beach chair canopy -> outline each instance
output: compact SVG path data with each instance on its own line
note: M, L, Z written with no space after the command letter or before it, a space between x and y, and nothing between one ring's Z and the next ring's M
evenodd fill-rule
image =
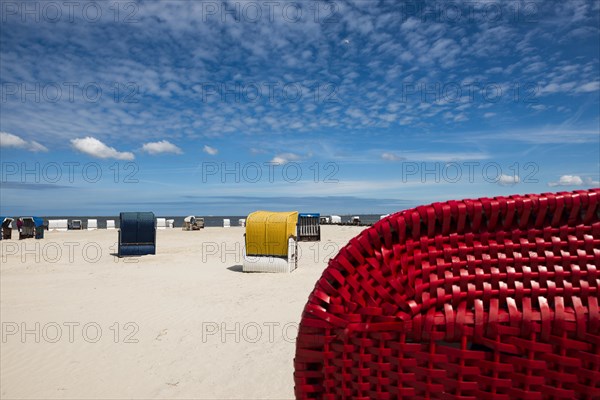
M310 296L303 312L296 341L295 374L295 393L297 399L378 399L415 398L450 399L600 399L600 189L583 191L451 201L407 210L389 216L360 233L330 261Z
M246 219L246 254L253 256L277 256L286 257L288 253L288 239L296 234L296 226L298 219L298 212L283 212L257 211L250 214Z
M184 222L191 223L195 223L195 216L188 216L184 218Z
M1 224L2 228L10 228L13 221L13 218L9 217L0 217Z
M34 218L35 217L22 217L18 219L20 219L23 225L24 226L31 227L35 227L36 225Z
M90 230L94 230L98 228L97 219L88 219L87 224L87 229Z
M119 255L136 255L155 254L156 248L156 233L155 218L153 212L121 212L120 217L119 242Z
M44 226L44 222L43 218L37 217L32 217L33 222L35 227L42 227Z

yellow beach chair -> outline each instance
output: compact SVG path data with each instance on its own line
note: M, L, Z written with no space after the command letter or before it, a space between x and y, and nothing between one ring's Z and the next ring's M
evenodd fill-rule
M281 212L258 211L247 215L243 267L243 272L291 272L297 268L298 259L296 228L298 217L298 212Z

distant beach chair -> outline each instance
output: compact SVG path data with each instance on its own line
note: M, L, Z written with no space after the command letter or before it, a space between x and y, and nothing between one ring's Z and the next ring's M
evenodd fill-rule
M122 212L120 215L120 225L118 241L118 256L138 256L156 253L156 231L155 218L153 212Z
M182 230L187 231L188 231L192 230L194 225L195 225L195 216L188 216L184 218L183 227L182 225Z
M97 220L95 219L88 219L87 224L87 230L95 230L98 228L97 225Z
M229 228L231 225L230 219L223 219L223 227Z
M320 222L320 214L316 213L298 213L297 232L297 237L299 241L321 241Z
M62 219L58 220L50 220L48 221L49 225L49 230L58 231L67 231L68 229L68 220L66 219Z
M167 218L166 223L167 228L171 229L174 228L174 221L176 220L172 219L168 219Z
M0 233L0 239L11 239L12 237L12 228L13 218L7 217L0 217L1 224L2 228L2 230Z
M82 221L80 220L72 220L70 229L73 230L81 230L83 226Z
M349 222L353 225L360 225L360 217L358 216L353 216L350 220Z
M199 230L204 227L204 219L202 218L197 218L194 216L189 216L185 218L184 219L183 225L182 229L186 231L195 230Z
M291 272L297 268L297 249L296 226L298 218L298 212L280 212L258 211L247 216L246 223L246 229L242 271L247 272Z
M106 223L107 230L114 230L115 228L115 221L113 220L107 220Z
M246 219L240 219L239 218L238 223L240 227L245 227L246 225Z
M331 224L341 224L342 222L341 216L335 215L331 215L330 220Z
M329 224L330 222L330 217L325 216L321 216L320 219L320 224L322 225Z
M36 235L36 223L32 217L20 217L19 220L19 240L30 238L34 238Z
M166 219L164 218L156 218L156 228L159 229L166 229L167 227Z
M329 263L314 288L303 311L298 331L294 364L295 393L296 399L576 399L600 399L600 189L582 191L451 201L423 206L399 212L379 221L350 241Z
M44 222L43 218L37 217L32 217L34 222L35 228L34 233L35 231L35 239L43 239L44 235L45 225L44 227Z

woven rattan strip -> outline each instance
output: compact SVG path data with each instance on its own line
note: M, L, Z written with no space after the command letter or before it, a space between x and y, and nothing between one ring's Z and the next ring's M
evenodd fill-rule
M582 191L450 201L398 212L380 221L357 236L332 259L310 295L301 319L294 363L295 392L298 399L385 399L408 398L463 399L600 399L600 312L599 308L600 256L600 189Z

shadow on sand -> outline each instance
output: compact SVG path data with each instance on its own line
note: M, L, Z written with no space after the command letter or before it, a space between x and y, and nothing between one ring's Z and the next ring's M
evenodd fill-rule
M234 272L243 272L243 266L241 265L234 265L227 268L227 269Z

